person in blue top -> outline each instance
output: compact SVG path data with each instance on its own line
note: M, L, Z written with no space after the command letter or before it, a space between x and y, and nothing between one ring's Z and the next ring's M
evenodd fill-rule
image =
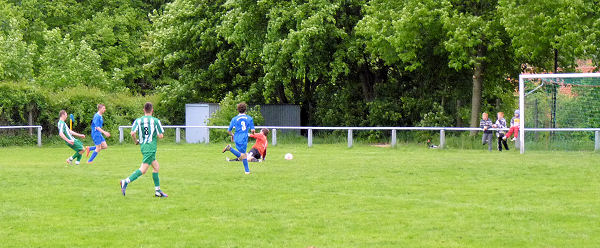
M228 144L224 150L224 151L229 150L242 160L245 170L245 174L250 174L246 152L248 140L248 130L254 135L255 131L253 120L251 116L246 115L247 106L245 102L242 102L237 105L237 109L239 114L232 119L229 126L228 131L229 135L231 136L231 140L235 143L237 150L233 148ZM235 134L231 133L234 128L235 130Z
M91 136L95 145L96 146L90 147L86 150L86 156L89 156L90 151L94 151L87 162L88 164L93 162L98 153L102 150L108 147L106 142L104 136L110 137L110 133L102 129L104 121L102 116L106 109L105 105L101 104L97 104L98 112L94 116L91 125Z

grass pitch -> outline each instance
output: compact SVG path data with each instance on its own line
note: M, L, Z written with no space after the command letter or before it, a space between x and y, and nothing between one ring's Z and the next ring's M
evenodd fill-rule
M359 145L349 149L344 144L315 146L307 149L306 144L270 146L267 162L250 164L253 174L244 176L241 162L225 162L225 155L220 153L224 144L208 145L180 145L161 143L157 155L161 168L161 187L170 197L165 199L153 198L152 175L148 173L129 185L126 198L121 195L118 182L139 167L141 156L138 145L114 145L101 152L93 165L65 166L64 160L73 152L65 146L0 148L0 182L2 198L0 202L0 246L12 247L316 247L600 247L600 172L599 155L591 152L529 152L523 156L512 150L504 153L469 150L431 150L419 147L401 146L395 149ZM282 156L288 152L294 153L294 160L286 161Z

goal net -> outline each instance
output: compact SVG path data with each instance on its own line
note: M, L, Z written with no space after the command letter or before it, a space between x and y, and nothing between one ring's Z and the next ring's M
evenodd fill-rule
M519 137L521 153L525 153L525 147L529 150L593 150L599 148L600 130L600 73L569 73L567 74L522 74L519 78L519 105L521 110L520 137ZM507 116L507 121L511 118Z

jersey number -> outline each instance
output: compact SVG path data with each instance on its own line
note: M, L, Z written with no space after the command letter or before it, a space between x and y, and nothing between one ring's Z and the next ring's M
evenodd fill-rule
M144 127L144 135L148 136L147 135L149 134L148 127Z
M246 129L246 124L243 120L241 123L242 129L242 131L245 131Z

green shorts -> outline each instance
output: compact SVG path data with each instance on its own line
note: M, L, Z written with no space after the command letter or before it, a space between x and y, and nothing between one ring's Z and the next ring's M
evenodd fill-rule
M69 144L70 143L65 142L70 148L78 152L84 150L84 148L83 144L80 140L76 139L74 139L74 141L73 145Z
M142 153L143 157L142 163L149 164L156 160L156 153L154 152L145 152L147 153Z

